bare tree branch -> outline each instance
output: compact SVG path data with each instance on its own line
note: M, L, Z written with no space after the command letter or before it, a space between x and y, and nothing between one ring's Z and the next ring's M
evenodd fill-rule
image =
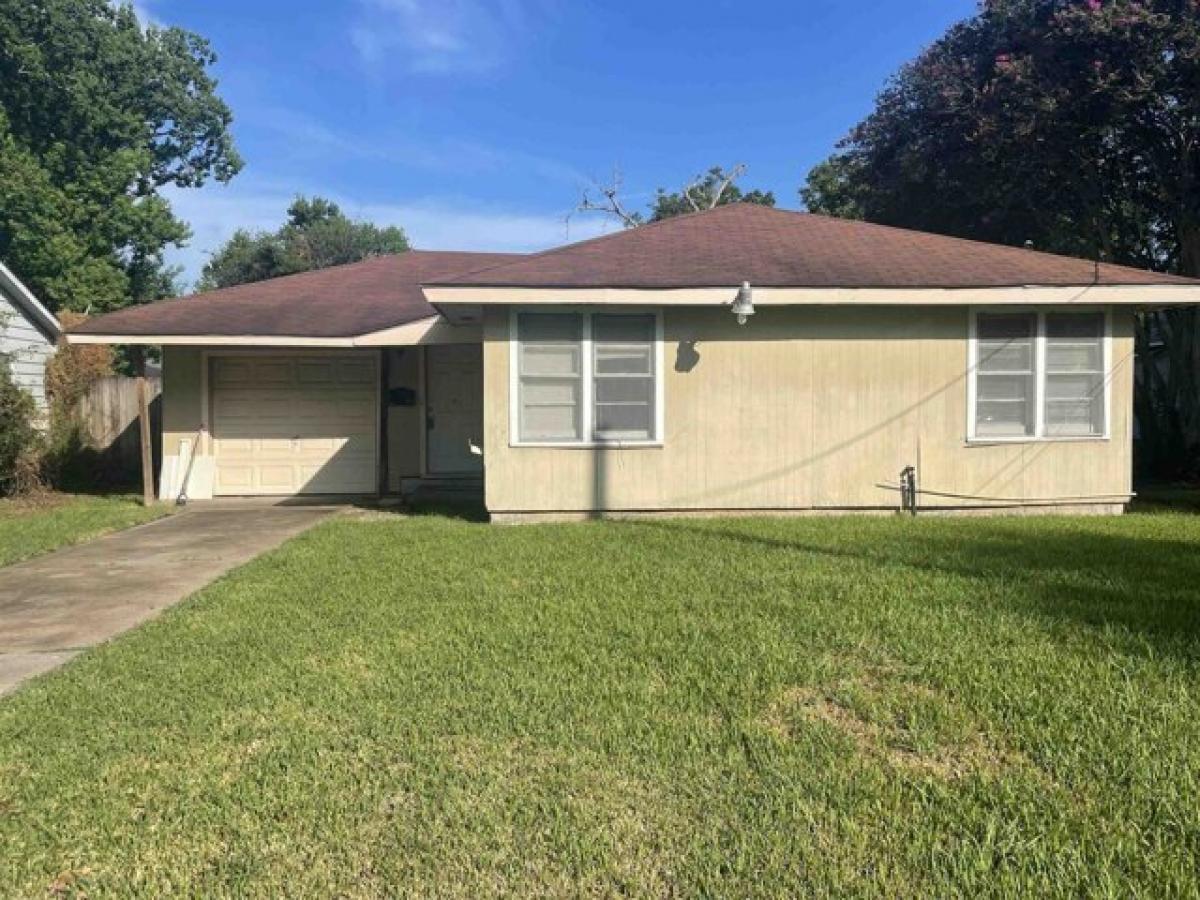
M628 209L622 200L623 180L621 170L614 168L611 179L606 185L595 180L593 188L583 190L580 202L566 218L568 225L572 214L583 212L599 212L619 220L625 228L637 227L645 222L643 214ZM727 193L738 179L747 172L747 164L737 163L728 170L716 167L696 177L682 188L679 195L694 213L714 208L721 204ZM673 198L660 189L659 202Z
M620 196L623 186L622 174L619 169L614 168L612 177L608 184L595 183L593 189L600 194L600 199L593 199L588 188L583 191L581 199L573 212L600 212L616 218L628 229L642 224L642 218L638 213L628 211L622 202Z
M734 182L746 172L747 168L746 164L742 163L737 163L727 172L723 173L724 177L713 190L708 208L712 209L718 206L724 194Z

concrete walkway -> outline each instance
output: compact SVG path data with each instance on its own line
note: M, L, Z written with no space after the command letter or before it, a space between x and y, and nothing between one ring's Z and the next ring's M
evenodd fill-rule
M331 506L227 506L191 507L172 516L0 569L0 695L29 678L56 667L76 654L140 624L235 567L297 535L338 510Z

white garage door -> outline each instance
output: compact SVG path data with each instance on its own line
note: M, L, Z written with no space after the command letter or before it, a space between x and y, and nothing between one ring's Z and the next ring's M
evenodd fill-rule
M216 495L362 494L377 491L376 468L378 407L376 357L371 352L349 354L224 356L211 358L212 430Z

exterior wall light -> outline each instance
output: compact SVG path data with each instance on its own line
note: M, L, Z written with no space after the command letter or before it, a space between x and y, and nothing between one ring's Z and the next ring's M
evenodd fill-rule
M748 281L744 281L739 289L732 306L732 312L736 317L739 325L744 325L749 317L755 313L751 286Z

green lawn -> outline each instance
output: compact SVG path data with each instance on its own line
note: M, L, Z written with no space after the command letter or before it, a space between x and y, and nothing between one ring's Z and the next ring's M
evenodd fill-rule
M99 896L822 896L1196 896L1200 877L1200 516L1167 513L1108 519L763 519L492 527L442 517L334 519L222 580L159 619L0 702L0 895L43 896L50 888Z
M105 533L152 520L170 512L167 506L142 507L140 501L125 495L88 496L80 495L52 495L37 501L0 500L0 567L95 537Z

